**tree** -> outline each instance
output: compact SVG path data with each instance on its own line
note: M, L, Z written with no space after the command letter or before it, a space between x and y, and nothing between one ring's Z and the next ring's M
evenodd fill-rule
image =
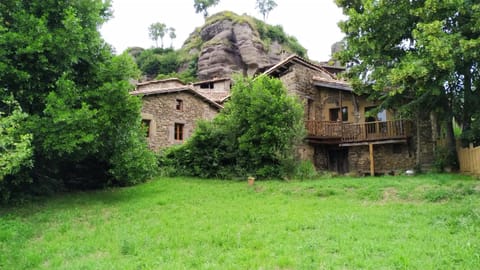
M32 161L33 149L31 144L32 140L32 134L23 132L22 126L27 118L27 114L23 113L17 103L10 97L9 99L2 101L4 109L0 110L0 182L9 175L14 175L19 172L23 167L32 167Z
M208 16L208 8L215 6L219 3L220 0L194 0L194 6L196 13L204 12L203 13L205 20Z
M158 46L158 38L162 39L161 40L161 48L165 47L164 46L163 42L163 38L165 35L167 31L167 26L163 23L161 23L157 22L150 25L148 31L149 29L149 35L151 39L155 41L156 45L157 48Z
M343 62L349 65L346 75L352 81L355 91L366 94L373 98L381 101L384 108L399 108L405 112L409 112L417 117L434 111L442 121L449 143L449 155L455 156L455 145L452 124L453 117L462 123L464 130L469 128L470 122L476 120L472 115L478 105L480 95L474 93L479 84L478 76L479 58L477 53L480 48L480 29L476 25L480 17L480 5L469 0L441 1L411 1L337 0L338 4L349 18L339 26L346 35L346 49L336 54Z
M263 16L263 20L265 21L268 16L268 15L277 5L275 1L273 0L256 0L256 7Z
M101 187L114 184L126 185L145 180L154 172L155 157L147 148L141 125L140 114L141 102L127 92L132 88L128 80L140 75L130 55L114 56L111 48L102 39L98 30L101 24L110 16L109 1L96 0L60 1L39 1L13 0L0 2L0 78L1 100L10 95L18 102L18 112L23 111L17 118L21 123L18 136L14 134L15 142L28 142L26 135L32 134L32 166L23 166L21 171L15 172L0 183L0 198L11 192L44 193L67 188L84 188ZM0 111L11 116L19 115L8 111L8 106L0 106Z
M294 167L294 146L304 137L303 114L303 107L296 97L289 95L280 80L261 75L254 80L246 78L237 78L233 87L231 98L219 115L211 122L200 122L190 140L179 148L175 148L167 153L163 163L173 165L178 173L206 177L245 177L249 175L266 178L271 177L283 177L292 171Z
M147 49L143 51L136 59L137 64L141 71L143 75L145 75L149 78L154 78L161 74L169 74L178 70L179 66L179 61L180 57L178 52L170 48L165 49L157 48L155 49Z
M171 40L171 46L169 47L173 48L173 41L176 37L175 28L171 27L168 30L169 36Z

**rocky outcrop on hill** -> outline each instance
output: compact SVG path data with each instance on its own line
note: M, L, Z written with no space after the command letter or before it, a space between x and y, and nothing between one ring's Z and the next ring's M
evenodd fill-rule
M204 26L197 28L195 32L190 35L183 47L188 55L198 55L197 70L197 77L201 80L211 79L215 77L228 77L235 73L240 73L244 75L252 75L269 67L277 63L282 59L282 55L299 52L292 48L292 42L300 49L300 53L305 52L304 48L297 44L295 39L285 34L280 27L271 27L256 19L245 15L241 16L235 14L231 12L224 12L215 15L208 19Z

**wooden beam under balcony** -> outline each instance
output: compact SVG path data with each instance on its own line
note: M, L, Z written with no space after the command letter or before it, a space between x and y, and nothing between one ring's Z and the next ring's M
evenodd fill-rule
M391 121L372 122L358 123L347 123L327 121L305 121L305 124L307 132L307 140L328 144L330 143L341 144L345 146L352 144L367 142L392 141L392 142L404 141L411 136L412 125L410 121L404 120L395 120Z

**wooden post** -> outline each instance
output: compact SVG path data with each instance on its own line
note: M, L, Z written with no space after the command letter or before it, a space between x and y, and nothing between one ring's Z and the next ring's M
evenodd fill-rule
M374 157L373 144L370 143L369 145L370 161L370 175L373 176L375 175L375 172Z

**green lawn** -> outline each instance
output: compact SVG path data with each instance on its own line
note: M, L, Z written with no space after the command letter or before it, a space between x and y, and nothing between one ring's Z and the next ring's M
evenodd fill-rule
M257 181L254 187L249 187L246 182L190 179L158 179L136 187L62 195L18 207L0 209L0 269L480 269L480 181L457 175L426 175L414 177L335 178L306 181Z

